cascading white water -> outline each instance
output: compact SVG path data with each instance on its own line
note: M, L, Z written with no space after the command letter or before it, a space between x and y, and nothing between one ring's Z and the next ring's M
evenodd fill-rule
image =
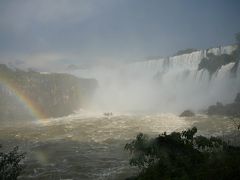
M230 63L221 67L217 72L210 76L208 71L203 69L198 70L198 66L201 61L208 53L212 53L216 55L226 54L230 54L235 50L235 46L225 46L227 47L222 47L205 50L196 51L188 54L184 54L171 57L146 61L132 63L115 68L108 68L104 67L75 72L78 76L96 78L100 84L95 96L93 104L95 108L108 111L130 111L165 112L174 112L178 113L186 109L198 110L205 109L210 105L214 104L217 102L228 103L233 102L236 95L240 90L240 68L239 66L235 77L230 72L235 63Z

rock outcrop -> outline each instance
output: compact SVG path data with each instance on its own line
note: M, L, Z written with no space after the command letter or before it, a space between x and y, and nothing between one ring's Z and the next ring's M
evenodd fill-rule
M223 105L223 104L218 102L217 104L216 102L216 105L209 106L208 111L207 109L207 114L210 115L222 115L227 116L240 117L240 93L238 93L236 97L234 102L229 104Z
M84 79L78 78L72 75L67 74L55 73L41 73L32 71L28 72L20 70L13 70L4 65L0 65L0 120L11 120L26 119L33 118L30 112L29 114L29 109L33 108L40 113L44 114L45 117L58 117L70 114L76 110L82 107L86 106L91 97L92 94L97 86L96 80L92 79Z
M196 115L190 110L186 110L179 115L181 117L192 117Z

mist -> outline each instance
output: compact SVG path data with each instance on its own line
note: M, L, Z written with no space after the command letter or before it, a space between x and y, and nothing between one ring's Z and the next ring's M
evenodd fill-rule
M199 112L206 110L209 106L220 102L224 104L233 102L236 95L240 90L240 74L239 67L234 76L231 70L235 63L230 63L221 67L213 74L211 76L207 69L198 70L199 64L204 57L206 57L206 53L215 53L216 55L229 54L234 50L234 46L227 46L225 47L215 48L207 50L201 50L190 53L166 58L135 62L133 63L124 63L113 66L106 64L92 68L81 70L77 70L71 73L81 77L94 78L98 81L98 87L92 99L90 109L102 111L125 112L143 112L147 113L158 112L169 112L178 114L186 109L190 109L194 111Z

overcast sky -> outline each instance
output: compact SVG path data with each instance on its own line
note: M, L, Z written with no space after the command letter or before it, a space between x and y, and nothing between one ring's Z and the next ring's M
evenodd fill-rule
M75 64L83 67L97 63L133 61L142 60L150 56L167 56L175 53L176 51L187 48L195 48L199 49L231 44L234 44L234 34L240 31L240 0L0 0L0 63L6 63L21 67L30 67L42 70L55 70L67 67L70 64Z

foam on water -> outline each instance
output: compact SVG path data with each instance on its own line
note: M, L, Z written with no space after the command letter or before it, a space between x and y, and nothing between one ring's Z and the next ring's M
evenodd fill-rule
M22 126L10 126L6 127L0 126L0 140L4 147L19 145L21 149L27 153L26 166L26 170L20 179L58 179L62 178L75 179L123 179L131 175L132 171L129 166L128 159L128 154L124 150L124 144L135 138L138 133L142 132L154 136L165 131L170 132L177 130L181 130L190 127L191 123L182 118L172 114L145 114L140 115L128 113L123 114L115 113L110 118L103 115L103 112L82 112L65 117L52 119L48 119L45 123L38 124L34 123L22 124Z
M123 179L130 176L136 171L130 168L128 161L129 157L127 152L124 149L125 144L135 138L137 134L141 132L153 137L165 131L169 133L173 131L181 131L194 125L197 125L200 134L207 135L221 135L224 131L229 132L234 128L228 120L216 118L209 121L208 117L198 115L192 118L181 118L173 114L158 114L114 113L110 118L103 115L103 112L89 112L84 111L65 117L47 120L45 124L27 123L22 122L22 126L0 126L0 140L4 147L12 148L18 144L21 150L27 152L27 157L25 161L26 169L20 178L25 180L30 179L84 179L88 180L93 179Z

